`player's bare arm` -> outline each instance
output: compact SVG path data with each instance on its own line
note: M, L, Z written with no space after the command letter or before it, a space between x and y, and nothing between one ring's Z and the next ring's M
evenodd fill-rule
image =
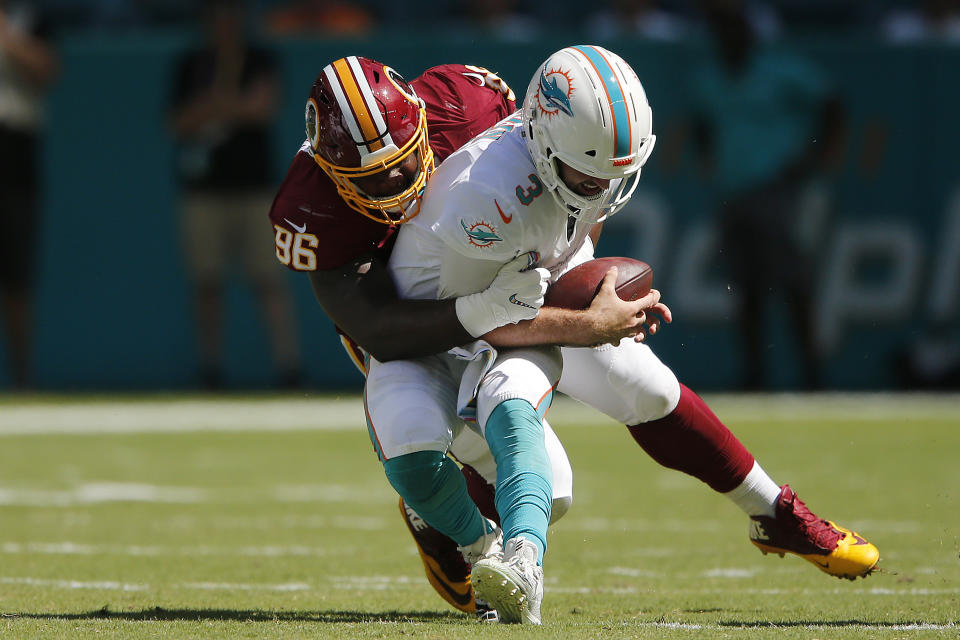
M348 335L381 362L430 355L467 343L501 325L533 318L542 304L548 272L542 269L529 269L529 256L523 255L501 267L488 287L477 293L446 300L406 300L398 298L395 285L380 254L370 254L334 269L310 271L310 277L315 296L331 319Z
M374 357L382 362L433 354L470 341L474 338L464 329L457 317L455 300L402 300L397 297L395 286L386 269L386 265L377 256L365 256L336 269L312 271L308 274L317 300L337 326L355 340Z

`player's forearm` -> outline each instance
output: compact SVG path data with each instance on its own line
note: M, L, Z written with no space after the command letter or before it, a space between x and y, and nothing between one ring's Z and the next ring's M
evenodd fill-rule
M334 323L369 353L382 362L386 361L430 355L446 351L452 347L468 343L475 339L464 328L457 315L455 300L407 300L398 298L395 287L381 256L360 256L338 268L310 272L310 282L317 300Z
M515 347L549 345L576 346L591 346L597 342L597 332L591 311L583 310L578 311L551 307L541 307L536 318L500 327L484 335L483 338L496 347Z
M427 300L398 300L378 310L376 316L351 328L339 323L342 329L372 355L382 362L430 355L443 352L453 347L469 343L475 339L461 326L456 313L454 300L431 301Z

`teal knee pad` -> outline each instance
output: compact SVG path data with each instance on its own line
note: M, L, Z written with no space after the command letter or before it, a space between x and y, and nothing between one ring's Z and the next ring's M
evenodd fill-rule
M484 520L469 496L464 479L456 463L440 451L421 451L396 457L384 462L385 473L390 483L407 504L412 508L430 525L462 546L470 545L485 533Z

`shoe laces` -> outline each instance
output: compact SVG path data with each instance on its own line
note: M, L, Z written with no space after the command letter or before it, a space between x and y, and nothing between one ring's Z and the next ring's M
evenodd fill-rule
M837 547L844 534L835 529L829 522L820 518L810 511L788 485L784 485L777 506L777 513L778 517L782 515L791 519L799 532L811 543L824 550L831 552Z
M534 544L522 538L510 540L504 553L505 557L509 556L505 563L516 570L523 578L531 581L535 579L536 563L538 553Z

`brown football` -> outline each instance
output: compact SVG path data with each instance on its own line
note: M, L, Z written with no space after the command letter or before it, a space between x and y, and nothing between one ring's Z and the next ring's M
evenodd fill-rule
M621 299L628 301L635 300L647 294L651 290L653 273L651 268L647 263L627 257L606 257L592 260L578 266L563 274L546 292L544 306L560 307L570 309L584 309L588 307L599 290L606 272L613 266L619 267L616 283L616 292Z

